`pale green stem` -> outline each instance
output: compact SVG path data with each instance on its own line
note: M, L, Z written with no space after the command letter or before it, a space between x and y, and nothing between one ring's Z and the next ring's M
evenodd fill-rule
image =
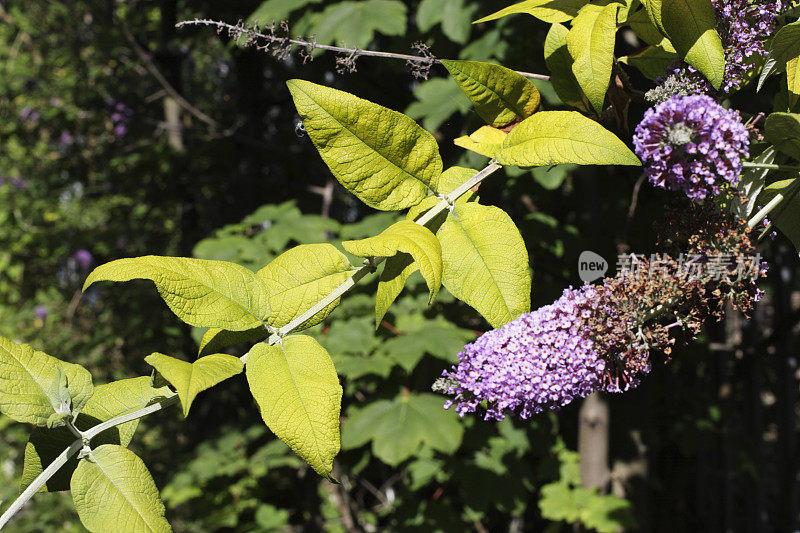
M800 177L798 177L788 186L771 200L748 221L748 228L753 229L779 205L786 199L792 198L800 185Z
M83 447L83 443L89 441L99 433L111 428L140 418L175 404L179 401L177 393L159 402L126 414L121 415L99 424L84 432L76 430L81 437L54 460L12 504L0 519L0 530L45 483L76 453ZM294 319L269 337L268 344L275 344L289 333L350 290L360 280L375 269L386 258L369 258L362 267L355 270L353 275L307 311ZM477 185L502 166L493 160L489 165L477 173L471 178L447 195L437 204L415 222L420 225L424 225L451 206L458 198ZM246 363L247 354L241 360Z
M786 171L800 171L800 166L763 163L759 163L743 161L742 164L743 168L755 168L771 170Z
M77 431L80 436L66 449L38 476L34 480L16 499L0 518L0 531L11 519L27 502L30 498L34 496L61 467L68 462L70 458L83 448L84 444L103 431L140 418L157 411L161 410L178 402L178 395L174 394L156 403L134 411L113 418L97 425L84 432Z
M83 446L82 440L76 440L66 449L44 470L33 481L17 498L0 518L0 529L2 529L11 519L27 502L30 498L42 488L53 475L77 453Z
M277 343L282 337L288 334L345 294L370 272L374 271L375 267L386 259L382 258L373 258L369 263L355 270L353 275L341 284L313 306L281 328L274 334L270 336L267 342L272 345ZM494 160L486 167L477 173L471 178L448 194L437 204L415 222L420 225L424 225L446 210L460 197L478 184L502 166ZM241 359L246 362L247 354Z

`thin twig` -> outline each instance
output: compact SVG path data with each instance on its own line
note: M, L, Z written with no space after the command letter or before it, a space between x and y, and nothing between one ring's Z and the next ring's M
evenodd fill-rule
M188 112L203 122L215 129L219 129L219 123L195 107L184 98L180 94L169 82L163 75L142 47L138 43L128 28L124 21L120 20L120 27L124 36L149 72L163 88L178 104Z
M236 35L244 35L251 39L262 39L271 43L287 44L294 45L306 49L317 49L350 55L354 57L365 56L402 60L414 63L427 63L432 62L440 65L441 61L430 56L394 53L326 45L302 39L275 36L259 32L254 28L248 27L241 23L235 25L208 19L196 19L179 22L175 28L181 28L185 26L211 26L218 30L226 30ZM515 71L519 74L528 78L549 81L551 76L521 71Z

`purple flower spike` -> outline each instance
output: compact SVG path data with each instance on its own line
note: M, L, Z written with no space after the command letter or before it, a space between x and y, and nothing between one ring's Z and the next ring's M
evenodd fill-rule
M87 249L81 249L77 251L73 256L80 266L84 272L89 270L93 263L93 256Z
M724 184L737 185L742 169L742 159L748 157L749 145L749 133L736 111L726 109L704 94L674 97L648 110L635 132L633 140L636 153L645 164L645 170L651 183L660 187L683 192L690 198L696 201L720 194Z
M485 419L501 420L508 414L518 414L522 420L542 411L559 409L577 398L582 398L597 390L621 391L603 379L605 364L589 335L585 322L593 313L601 312L602 300L596 287L587 285L579 289L566 289L561 297L553 303L521 316L498 329L487 332L460 352L458 366L442 374L449 383L447 392L456 396L447 402L445 408L455 405L458 415L475 412L482 402L486 402ZM638 380L632 380L624 388L638 385Z
M42 305L38 305L35 309L35 316L40 319L43 320L47 317L49 313L49 309L46 306Z

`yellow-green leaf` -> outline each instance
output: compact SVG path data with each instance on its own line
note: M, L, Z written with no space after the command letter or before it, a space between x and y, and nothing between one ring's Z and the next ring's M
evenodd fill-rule
M635 67L646 77L653 80L663 75L667 70L675 61L678 55L673 51L669 51L659 46L648 46L639 52L620 58L618 62Z
M499 208L471 203L466 203L455 207L439 231L438 236L441 242L444 267L443 272L443 283L447 290L482 314L493 327L498 327L530 309L531 277L528 268L528 256L524 241L510 217Z
M273 346L263 343L256 344L250 351L247 359L246 373L251 392L269 429L320 474L330 479L334 458L340 447L339 420L342 392L332 360L326 350L313 338L301 335L292 335Z
M413 206L436 189L437 181L443 167L436 140L407 116L347 93L302 80L290 80L287 84L309 136L333 174L341 184L369 206L383 210L399 210Z
M68 395L66 409L63 415L80 412L89 399L93 390L91 374L79 365L63 362L25 344L18 344L0 336L0 413L16 421L40 426L51 425L63 425L65 421L55 422L51 417L56 414L56 405L62 403L62 399L55 397L53 387L56 382L64 383Z
M496 127L503 127L515 121L521 121L534 113L539 107L541 98L538 91L531 81L514 71L501 66L482 62L470 61L442 60L442 63L459 86L473 104L479 116L490 125Z
M769 54L767 58L758 82L757 90L761 89L765 81L770 75L787 70L787 75L793 78L797 78L797 70L800 57L800 20L786 25L779 29L772 38ZM795 97L790 94L790 98L796 98L796 94L800 92L796 86L794 91ZM789 84L790 93L792 93L793 82L790 79ZM790 62L793 63L792 67L788 67ZM789 70L794 70L794 73L789 73Z
M154 482L142 460L131 451L121 446L106 444L95 449L85 458L80 461L72 477L71 484L71 491L76 510L83 525L92 533L102 533L122 530L132 533L158 533L171 531L171 527L164 517L164 506L160 499Z
M556 23L552 25L545 39L544 46L544 52L545 62L551 73L551 82L558 96L564 103L587 112L589 111L589 103L572 71L574 61L568 50L566 39L569 31L565 26Z
M613 65L615 38L617 27L616 21L619 4L612 3L606 6L586 5L572 22L572 27L566 37L566 41L569 52L573 59L572 70L580 86L589 99L598 115L602 113L605 97L610 80Z
M281 254L256 274L268 285L272 312L268 322L274 327L282 327L309 309L351 276L353 272L353 267L345 255L329 244L311 244L297 246ZM303 329L310 327L324 320L338 305L341 300L337 299L298 328Z
M391 257L401 252L411 255L428 285L430 293L429 298L429 303L433 301L442 283L442 255L441 246L435 236L428 228L407 220L403 220L392 225L377 236L355 241L345 241L341 244L345 250L360 257Z
M629 16L625 22L633 30L637 37L649 45L656 46L661 46L670 51L674 51L674 48L665 35L657 28L656 28L648 14L647 9L637 11Z
M782 180L771 184L764 188L758 198L758 204L765 205L770 201L778 194L783 194L784 200L769 215L771 220L792 242L795 246L796 250L800 253L800 187L795 182L796 178Z
M269 295L266 284L250 270L231 262L178 257L144 256L113 261L97 267L88 277L83 290L98 281L129 281L135 279L147 279L154 282L165 302L178 317L188 324L199 327L216 327L233 331L242 331L262 325L270 314Z
M158 397L166 397L173 394L168 387L154 388L150 376L120 380L95 387L91 397L75 421L76 428L85 431L98 424L120 415L145 407ZM34 428L25 449L23 468L20 484L20 491L24 490L49 464L75 440L75 435L65 427L52 429ZM131 441L139 422L139 418L103 431L92 440L92 444L119 444L127 447ZM50 478L40 491L69 491L71 475L78 463L77 458L73 457Z
M396 298L402 290L407 280L413 272L418 271L418 266L411 255L406 253L401 253L387 259L380 276L376 294L375 316L376 320L376 329L379 327L386 313Z
M503 147L496 155L499 164L525 167L548 166L569 163L589 165L625 165L638 166L642 164L635 155L619 138L596 122L574 111L548 111L537 113L516 126L507 137Z
M507 133L499 129L489 126L484 126L467 136L463 136L455 139L453 143L458 146L485 156L493 158L495 154L502 146L502 144L506 137Z
M725 72L725 57L721 39L716 30L716 14L711 0L649 0L644 2L653 24L669 38L680 56L702 73L717 90L721 87Z
M251 329L242 331L230 331L219 328L211 328L205 332L201 340L198 350L198 355L203 356L218 353L231 346L238 344L251 343L260 341L265 339L269 334L265 326L261 325Z
M800 96L800 56L790 59L786 64L787 83L789 95L789 109L794 108Z
M152 366L175 388L181 401L184 417L188 416L190 408L197 394L214 386L221 382L242 372L244 365L240 359L226 354L214 354L202 357L191 363L159 353L153 353L145 358L146 362Z
M587 0L526 0L514 4L480 19L475 21L474 24L495 20L509 15L523 13L531 15L545 22L552 23L566 22L576 16L581 8L590 2Z
M776 149L788 155L797 160L800 160L800 114L777 112L769 115L765 121L764 133L767 139L774 145Z

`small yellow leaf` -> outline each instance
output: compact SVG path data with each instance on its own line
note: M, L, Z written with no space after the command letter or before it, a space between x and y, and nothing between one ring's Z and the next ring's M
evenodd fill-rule
M458 146L485 156L492 158L501 147L508 134L506 132L490 126L484 126L467 136L463 136L455 139L454 144Z

